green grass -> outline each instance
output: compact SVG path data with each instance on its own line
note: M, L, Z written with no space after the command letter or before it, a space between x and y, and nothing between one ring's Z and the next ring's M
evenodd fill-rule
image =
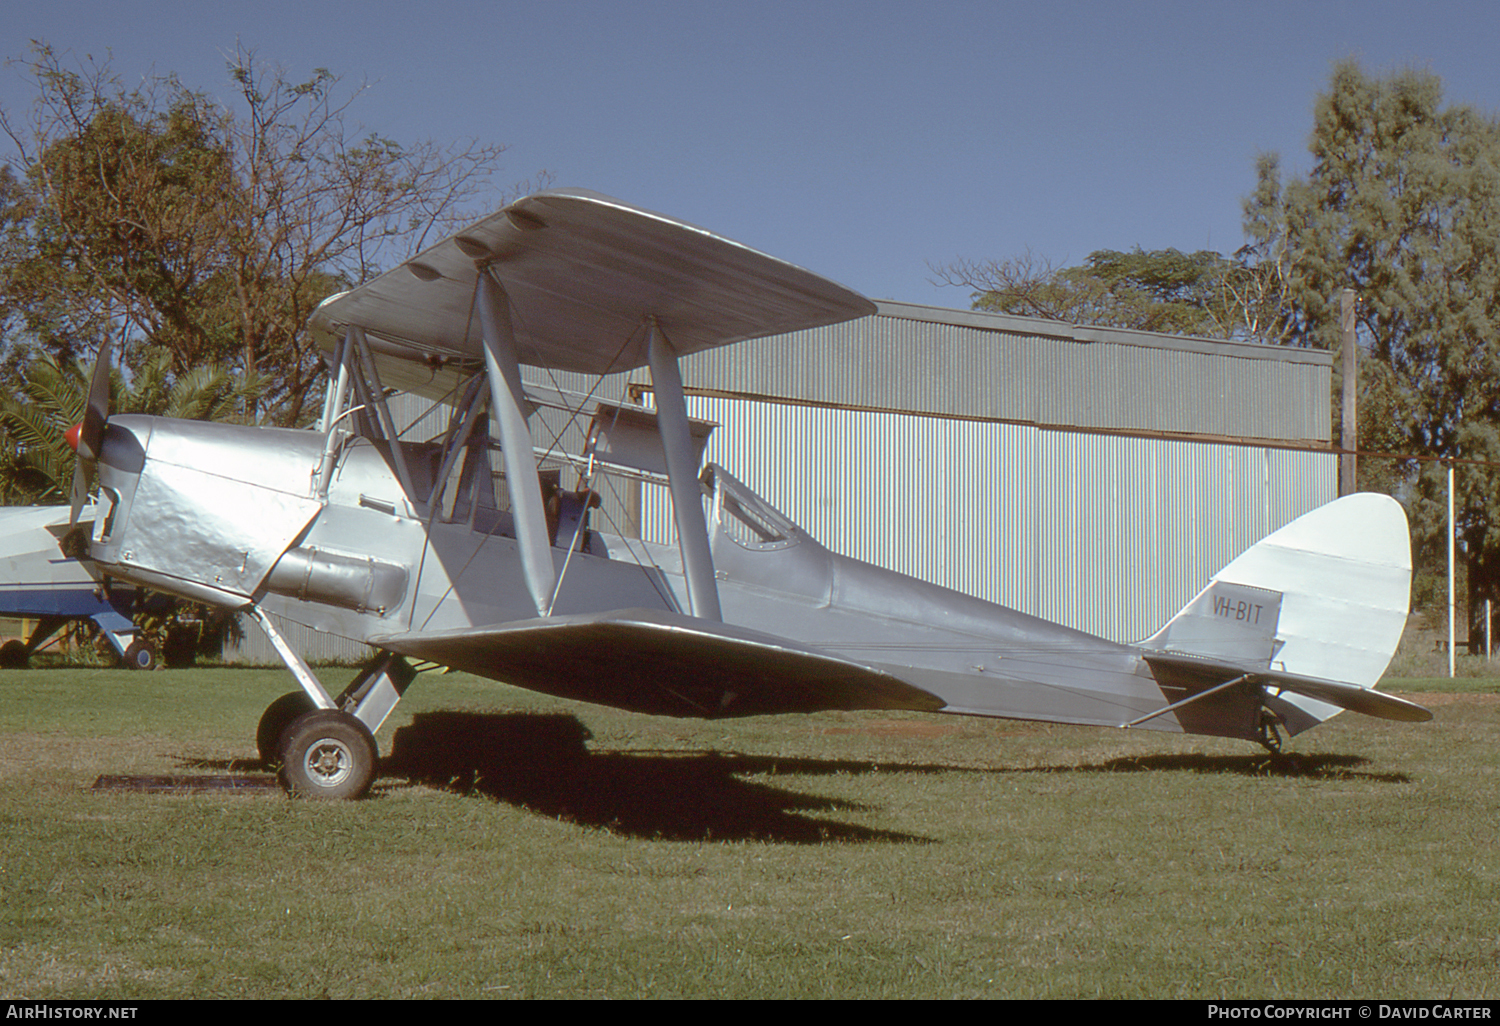
M11 998L298 997L992 997L1498 997L1500 861L1492 834L1500 811L1500 702L1485 694L1428 692L1436 721L1404 726L1347 714L1292 741L1293 755L1277 761L1244 744L1158 734L900 714L833 714L707 723L650 718L562 702L459 675L422 677L379 737L385 765L370 800L340 805L293 802L278 796L93 794L99 773L199 774L246 770L261 709L290 685L283 671L209 669L142 674L111 670L45 669L0 674L0 992ZM337 688L351 671L323 671Z

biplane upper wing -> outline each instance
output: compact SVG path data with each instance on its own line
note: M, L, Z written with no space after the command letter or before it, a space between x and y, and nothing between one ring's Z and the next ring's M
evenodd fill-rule
M482 354L474 295L478 266L489 266L509 295L520 363L595 374L627 370L647 363L644 317L653 316L679 356L752 338L839 322L875 312L870 300L825 278L695 226L585 190L552 190L523 198L360 287L324 300L308 322L327 349L349 324L363 329L378 354L435 366L453 358L479 364Z
M721 717L844 709L901 709L936 712L946 704L934 695L882 671L752 630L656 610L628 609L602 613L555 617L475 628L400 634L370 639L378 647L545 693L640 712L679 716Z

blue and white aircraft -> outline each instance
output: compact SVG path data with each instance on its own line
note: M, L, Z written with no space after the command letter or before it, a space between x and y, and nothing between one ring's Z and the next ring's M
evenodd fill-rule
M0 507L0 616L36 620L36 625L27 637L11 639L0 645L0 669L25 668L32 654L68 623L85 619L93 621L129 668L152 669L158 656L153 646L141 637L131 617L139 590L123 582L105 580L88 562L64 554L61 542L69 530L70 510L65 507ZM80 513L81 522L92 522L92 506Z

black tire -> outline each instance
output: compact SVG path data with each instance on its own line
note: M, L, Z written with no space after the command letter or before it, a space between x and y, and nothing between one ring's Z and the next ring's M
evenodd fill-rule
M155 647L148 642L140 640L135 640L127 647L123 657L124 666L129 669L136 670L150 670L156 667L157 655Z
M188 630L168 630L162 648L161 656L164 663L168 668L175 669L192 668L196 659L197 632Z
M0 646L0 669L26 669L29 665L29 650L24 642L12 639Z
M342 711L318 709L298 717L287 729L283 738L280 783L294 797L322 800L353 800L365 795L373 781L378 753L375 741L363 723Z
M278 769L281 764L282 738L288 727L299 717L318 708L304 691L298 690L283 695L268 706L260 719L256 733L257 751L264 769Z

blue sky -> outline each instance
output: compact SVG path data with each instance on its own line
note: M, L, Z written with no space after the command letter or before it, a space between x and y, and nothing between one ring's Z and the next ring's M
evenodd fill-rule
M966 308L966 293L932 285L929 263L1035 254L1072 264L1099 248L1236 249L1241 243L1240 209L1259 151L1278 151L1290 168L1305 168L1312 104L1336 60L1355 56L1373 73L1415 65L1442 76L1448 100L1500 112L1500 5L1475 2L1232 2L1157 0L1014 2L839 0L662 1L417 0L104 3L59 1L5 7L4 56L21 57L33 37L78 57L107 55L126 80L153 69L228 98L223 59L239 43L297 76L322 66L370 86L353 111L367 127L400 140L473 138L507 145L506 182L550 170L557 185L591 188L702 225L878 297ZM0 66L0 103L13 111L29 99L19 68Z

